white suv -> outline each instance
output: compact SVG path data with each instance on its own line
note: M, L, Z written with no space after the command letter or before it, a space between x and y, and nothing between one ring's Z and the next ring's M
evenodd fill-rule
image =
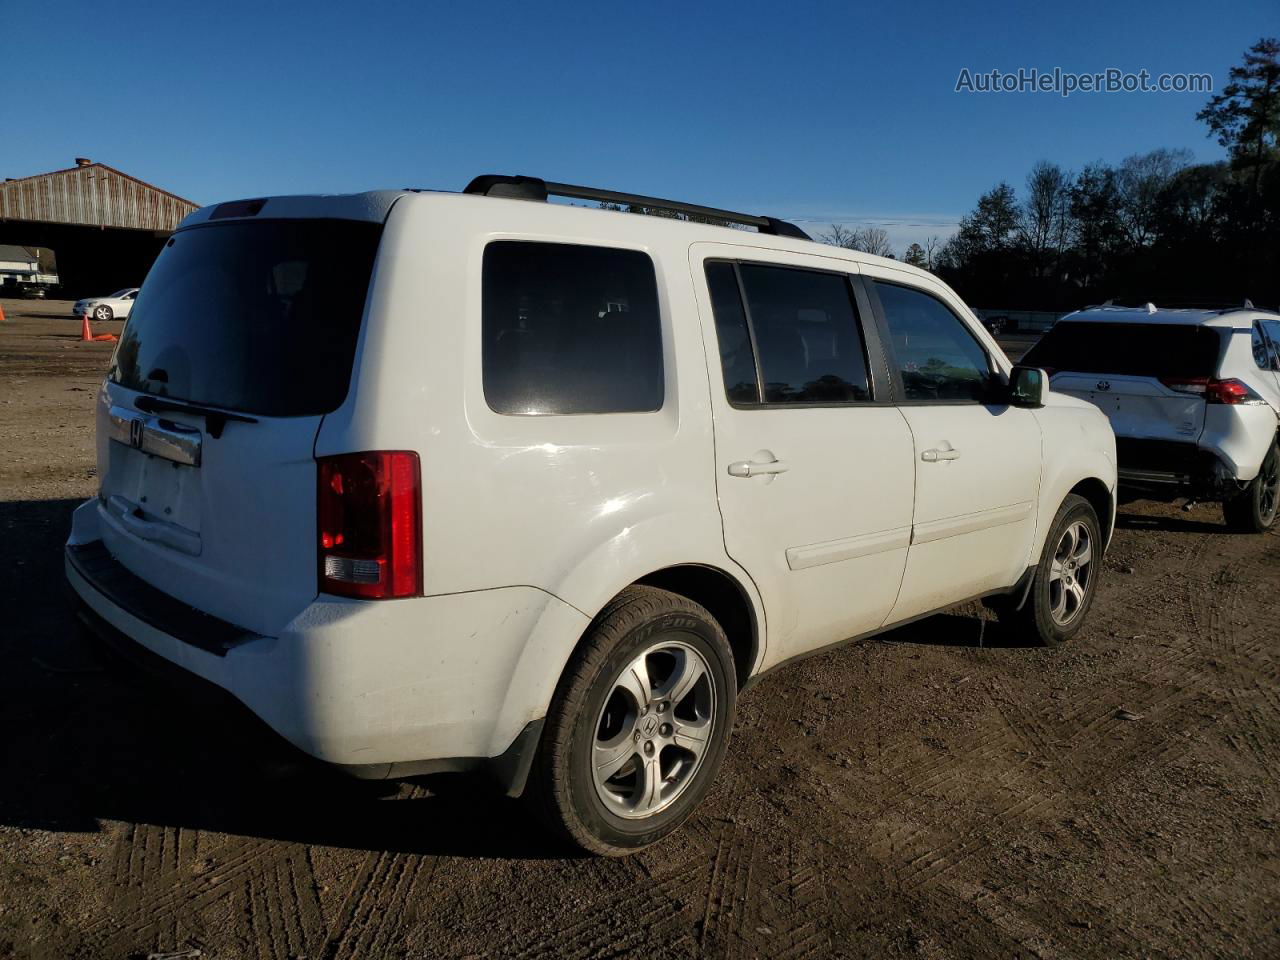
M1023 361L1051 371L1053 389L1087 400L1107 413L1117 437L1121 486L1132 495L1166 500L1184 496L1197 500L1221 501L1227 524L1243 532L1264 532L1275 523L1280 485L1280 451L1276 444L1280 424L1280 314L1247 307L1224 310L1159 309L1149 304L1138 308L1107 306L1090 308L1065 316L1026 356Z
M899 263L814 243L786 222L525 178L485 176L459 194L411 191L242 201L205 208L186 218L149 273L97 401L100 494L76 510L65 563L86 624L226 689L302 751L368 778L484 768L515 796L529 789L552 826L588 850L619 855L674 830L707 791L726 749L739 690L773 666L976 597L987 597L1042 642L1059 643L1079 630L1093 597L1114 515L1115 438L1095 406L1049 393L1041 370L1014 369L968 308L931 274ZM747 229L546 202L549 194L633 204Z

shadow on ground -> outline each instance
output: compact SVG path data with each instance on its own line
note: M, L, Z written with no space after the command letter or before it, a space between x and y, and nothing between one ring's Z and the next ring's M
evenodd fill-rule
M1197 533L1230 534L1235 532L1222 521L1219 508L1215 505L1206 505L1196 509L1202 519L1186 514L1175 516L1145 515L1122 512L1117 512L1116 523L1117 528L1128 530L1157 531L1177 533Z
M961 610L934 615L887 632L876 639L885 643L904 643L948 647L1019 649L1039 646L1026 631L1015 631L981 615L976 609L971 613L967 612L970 606L976 608L976 603Z
M138 673L81 631L63 585L62 547L77 500L0 503L0 569L16 569L19 575L4 586L8 628L0 638L0 719L7 734L0 742L0 822L15 826L68 831L98 831L103 820L185 827L288 841L381 851L534 859L567 855L530 822L525 805L501 796L474 778L438 776L412 786L358 781L309 760L280 740L243 708L209 705L163 686L150 674Z

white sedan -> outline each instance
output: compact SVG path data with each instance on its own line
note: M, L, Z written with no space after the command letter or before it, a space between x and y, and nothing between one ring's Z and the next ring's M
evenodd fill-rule
M93 297L80 300L75 303L72 313L77 318L88 312L94 321L107 321L113 319L124 319L128 317L139 288L125 288L104 297Z

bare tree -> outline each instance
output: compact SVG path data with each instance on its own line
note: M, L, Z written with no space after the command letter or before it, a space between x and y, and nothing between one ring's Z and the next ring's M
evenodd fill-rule
M1147 153L1127 157L1118 168L1116 180L1120 203L1119 208L1120 222L1127 243L1133 248L1146 247L1154 241L1156 226L1160 213L1160 198L1179 173L1191 164L1192 156L1189 150L1158 149Z
M942 239L936 236L931 236L925 240L923 245L925 256L925 269L935 271L938 266L941 252L944 245Z
M857 231L838 223L833 223L829 230L819 235L818 240L823 243L830 245L847 249L860 249L857 245Z
M1054 267L1067 245L1069 237L1071 188L1072 177L1055 164L1042 160L1035 165L1027 178L1027 197L1020 205L1018 231L1021 244L1030 256L1035 272L1043 276Z
M876 227L867 227L858 231L859 245L854 248L869 254L890 258L894 256L888 233L884 228Z
M893 257L892 248L887 231L877 227L857 227L853 228L833 223L830 229L819 236L820 241L831 245L867 253L878 256Z

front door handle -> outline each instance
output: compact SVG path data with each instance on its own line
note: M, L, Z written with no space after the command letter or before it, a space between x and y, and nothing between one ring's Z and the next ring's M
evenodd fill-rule
M942 449L933 448L925 450L921 453L921 459L926 462L934 462L954 460L960 458L960 451L948 448Z
M727 469L730 476L741 478L747 478L785 473L789 470L789 465L783 461L777 460L765 462L756 462L743 460L729 464Z

